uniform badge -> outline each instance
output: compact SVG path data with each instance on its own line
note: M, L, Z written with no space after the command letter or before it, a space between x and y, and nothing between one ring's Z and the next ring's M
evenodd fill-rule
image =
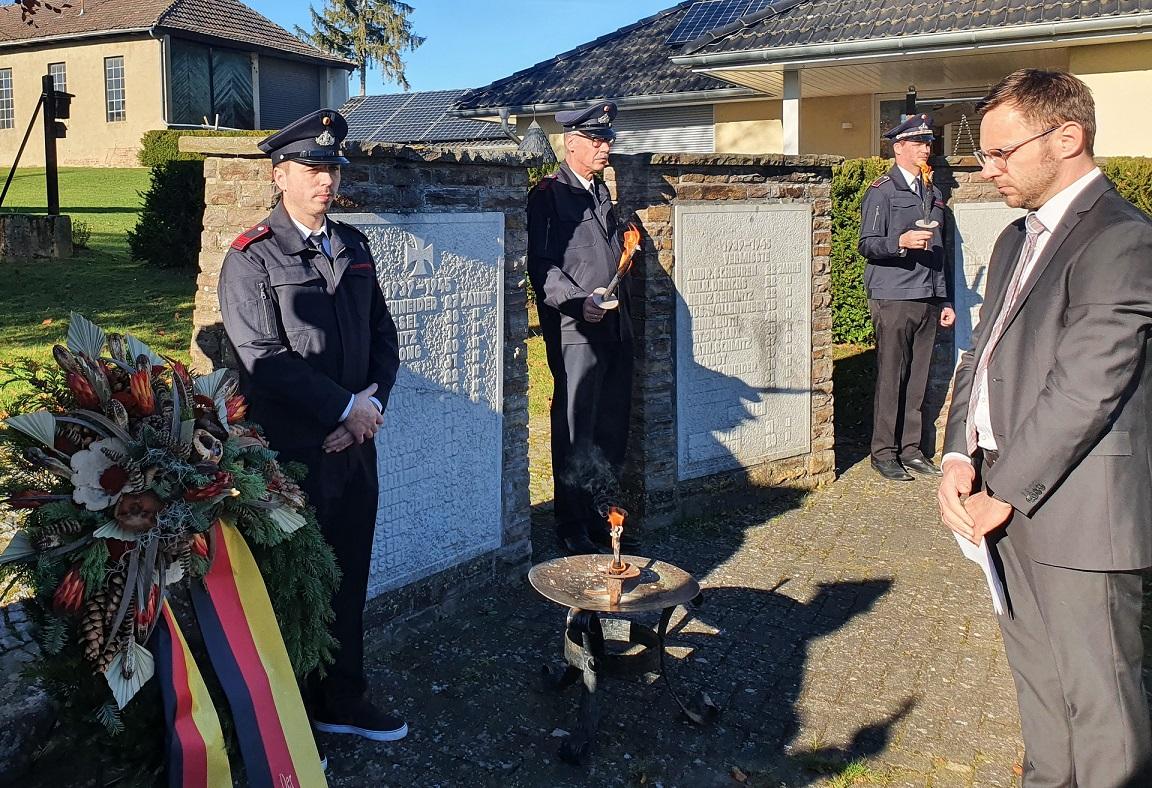
M315 138L315 141L318 145L328 147L333 145L337 142L331 131L326 129L321 135Z
M598 123L602 125L607 125L610 121L610 115L606 113L599 118Z

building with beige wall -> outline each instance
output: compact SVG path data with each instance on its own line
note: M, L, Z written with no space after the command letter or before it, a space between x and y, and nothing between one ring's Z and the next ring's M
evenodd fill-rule
M938 154L965 155L979 144L975 104L1002 76L1022 67L1061 68L1081 77L1094 90L1099 128L1097 154L1152 156L1152 139L1145 133L1152 108L1138 99L1152 89L1152 14L1145 3L1119 4L1096 0L1068 3L1061 0L920 4L912 17L908 5L851 0L689 0L463 96L456 108L461 116L496 118L502 110L515 118L521 131L535 118L549 132L558 153L562 144L551 114L609 99L620 106L618 151L825 154L858 157L890 154L881 142L881 132L899 122L913 86L917 111L931 112L937 121Z
M136 166L142 135L153 129L210 127L246 129L277 128L320 107L341 105L346 101L351 63L318 51L236 0L87 0L62 7L59 14L42 8L26 24L17 5L0 6L0 165L11 166L42 95L42 76L52 73L56 89L73 95L66 136L57 142L58 162L64 166ZM20 160L20 166L43 166L41 122L38 118Z

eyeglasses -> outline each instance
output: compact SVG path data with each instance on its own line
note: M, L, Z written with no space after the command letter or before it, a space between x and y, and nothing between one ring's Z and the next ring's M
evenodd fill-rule
M593 136L581 133L577 133L577 135L591 142L594 148L598 148L606 146L610 146L613 144L613 140L599 137L593 137Z
M979 149L974 150L973 154L980 166L983 167L990 163L999 169L1005 168L1007 157L1024 145L1030 142L1045 136L1059 129L1064 124L1060 124L1011 145L1001 148L994 148L986 151Z

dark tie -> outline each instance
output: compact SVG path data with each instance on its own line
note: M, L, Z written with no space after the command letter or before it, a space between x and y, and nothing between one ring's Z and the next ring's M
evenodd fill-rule
M589 190L591 193L595 207L599 208L601 201L598 189L598 183L593 179L590 184Z
M975 420L975 411L981 389L981 381L987 381L987 370L991 356L1003 333L1008 316L1014 307L1021 288L1024 273L1035 254L1038 240L1046 229L1035 213L1031 211L1025 219L1026 239L1006 291L1003 304L997 316L977 365L975 378L969 400L966 433L968 454L972 454L977 449L977 438Z
M310 245L317 251L331 264L332 258L330 250L329 240L327 234L322 233L315 233L309 236Z

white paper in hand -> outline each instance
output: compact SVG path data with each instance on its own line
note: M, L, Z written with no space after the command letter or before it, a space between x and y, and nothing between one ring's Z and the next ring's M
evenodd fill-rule
M994 610L997 615L1003 615L1006 608L1005 593L1000 577L992 560L986 539L982 539L977 546L958 534L953 533L960 548L965 557L979 565L984 573L992 599Z

